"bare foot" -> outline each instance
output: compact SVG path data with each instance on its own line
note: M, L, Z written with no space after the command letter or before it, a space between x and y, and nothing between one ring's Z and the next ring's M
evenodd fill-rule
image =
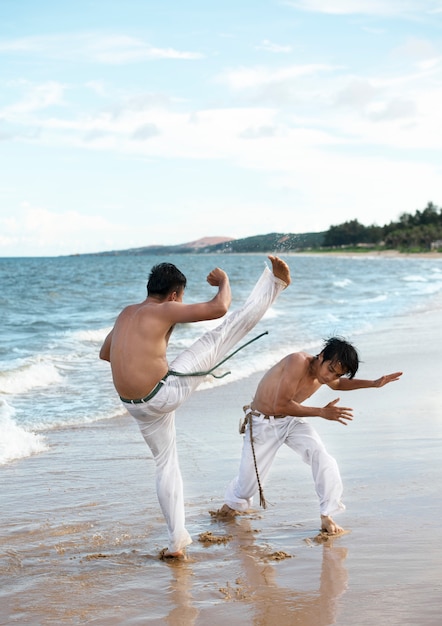
M230 507L226 504L224 504L221 508L216 511L210 511L210 514L214 517L218 519L222 519L226 520L231 519L240 514L235 510Z
M186 559L185 553L183 550L179 550L175 552L171 552L166 548L164 548L160 553L160 559L163 560L177 560L182 561Z
M272 269L274 276L280 279L285 282L287 287L291 283L290 270L286 262L276 256L268 255L269 260L270 260L272 265Z
M321 530L326 532L331 535L336 534L345 533L344 529L338 525L334 521L330 516L325 515L321 515Z

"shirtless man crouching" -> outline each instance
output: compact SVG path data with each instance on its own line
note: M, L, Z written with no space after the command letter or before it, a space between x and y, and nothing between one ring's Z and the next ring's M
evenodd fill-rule
M326 341L321 352L315 356L302 352L296 352L288 355L271 368L260 381L250 406L244 407L247 422L238 476L231 481L226 490L225 503L218 513L220 517L230 517L250 509L253 497L258 491L265 507L265 501L262 488L278 449L285 444L298 453L305 462L311 465L316 491L318 495L321 521L321 530L330 534L341 534L344 530L333 520L332 514L345 508L341 501L342 483L337 463L327 452L319 436L309 422L309 418L316 416L345 425L354 418L352 408L338 405L340 398L336 398L323 407L307 406L302 404L324 384L336 391L346 391L364 388L379 388L400 378L402 372L385 375L375 380L354 379L359 366L358 353L351 343L337 337L333 337Z

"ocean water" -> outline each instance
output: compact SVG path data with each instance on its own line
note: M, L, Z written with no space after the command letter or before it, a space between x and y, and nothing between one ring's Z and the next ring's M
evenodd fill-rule
M109 364L99 360L97 352L123 306L145 299L148 273L153 264L166 260L175 263L189 278L184 302L209 300L216 291L204 280L211 269L219 265L229 274L233 295L232 310L245 300L267 261L265 254L248 255L182 255L162 257L106 257L0 258L0 465L12 463L33 454L44 454L48 448L47 433L53 429L67 429L125 414L112 385ZM239 352L221 368L221 372L230 371L230 375L220 380L207 378L200 386L224 385L268 368L287 353L299 349L318 350L324 338L338 334L357 343L358 334L374 331L416 311L442 307L442 258L361 257L331 257L310 255L283 255L291 269L293 281L256 328L247 336L246 341L267 330L266 335ZM169 347L170 358L189 345L214 322L179 325L172 335Z

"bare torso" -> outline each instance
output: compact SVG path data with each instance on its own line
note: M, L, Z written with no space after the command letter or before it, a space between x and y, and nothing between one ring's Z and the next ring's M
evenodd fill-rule
M114 385L119 395L129 399L141 398L147 395L166 374L168 370L168 365L166 355L167 345L174 326L167 315L167 303L150 303L146 300L144 303L132 305L125 308L118 317L112 332L112 339L110 349L110 360Z
M254 409L266 414L275 415L281 414L288 415L297 414L292 411L293 403L299 404L311 396L322 384L316 376L316 364L315 357L303 352L289 354L266 373L258 385L252 404Z
M119 315L112 330L107 336L100 350L100 358L110 361L114 386L120 396L129 399L138 399L147 396L161 379L165 376L169 369L166 355L168 343L173 329L177 323L186 323L221 318L227 311L231 302L231 293L229 281L225 272L219 268L214 268L207 277L207 282L212 286L218 287L217 293L210 301L192 304L183 304L184 290L171 292L167 297L149 296L143 302L127 306Z
M186 323L217 319L225 315L231 305L231 291L228 276L222 269L216 268L207 275L207 282L212 286L218 288L217 294L209 301L185 305L182 301L184 292L172 291L169 295L162 298L149 295L144 302L126 307L119 315L112 331L107 335L100 351L100 358L110 362L114 385L120 396L129 399L137 399L145 397L169 371L166 353L169 340L174 327L178 323ZM290 273L288 265L278 257L269 255L274 276L290 285Z

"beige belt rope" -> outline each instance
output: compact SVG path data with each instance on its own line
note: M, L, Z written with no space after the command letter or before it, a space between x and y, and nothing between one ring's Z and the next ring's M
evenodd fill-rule
M259 494L259 503L262 508L267 509L267 504L264 495L263 487L262 487L261 483L257 464L255 451L253 437L253 426L252 428L253 421L253 417L251 417L255 414L251 411L247 414L250 415L250 419L248 419L250 435L250 440L254 462L255 470L257 479Z
M242 408L246 415L244 420L240 426L240 434L244 434L247 422L249 424L250 440L254 463L260 499L259 503L262 508L267 509L267 504L264 495L264 493L259 474L254 445L253 434L253 416L260 417L258 416L263 415L264 419L269 419L272 417L277 419L286 417L286 415L276 415L272 416L261 414L260 412L251 410L250 405L246 405Z

